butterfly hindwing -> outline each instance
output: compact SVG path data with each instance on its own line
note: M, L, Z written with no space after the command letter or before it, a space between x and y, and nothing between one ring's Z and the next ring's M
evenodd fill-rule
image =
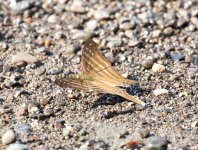
M145 103L137 98L128 94L128 93L117 87L113 87L109 85L104 83L105 82L94 80L95 81L91 81L90 84L97 86L100 91L104 91L100 93L105 93L114 94L122 97L130 101L132 101L143 106L145 106Z
M89 90L89 86L87 81L85 80L83 80L79 78L70 77L66 77L64 78L57 79L55 80L55 84L56 84L64 88L69 88L67 87L72 88L74 88L80 90L88 91Z
M60 87L67 88L71 88L79 90L88 91L96 91L102 93L103 93L103 90L92 84L90 84L90 81L86 79L77 78L73 77L67 77L63 78L60 78L55 80L55 84L59 85Z

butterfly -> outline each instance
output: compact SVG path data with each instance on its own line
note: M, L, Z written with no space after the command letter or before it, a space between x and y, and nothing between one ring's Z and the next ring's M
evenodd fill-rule
M112 67L110 62L107 59L100 51L98 47L100 46L91 39L87 40L89 41L86 41L82 51L81 63L82 69L82 73L78 78L76 77L68 77L57 79L55 80L55 84L59 85L61 87L68 88L72 88L85 91L95 91L101 93L106 93L118 95L126 99L134 102L143 106L145 106L145 103L137 98L128 94L126 91L122 90L119 86L128 86L133 84L138 83L138 81L130 80L122 76Z

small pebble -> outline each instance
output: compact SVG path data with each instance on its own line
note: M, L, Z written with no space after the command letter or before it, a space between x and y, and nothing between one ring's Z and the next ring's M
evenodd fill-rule
M168 36L172 35L173 31L172 27L168 27L164 29L163 33Z
M57 23L58 19L59 18L55 15L50 15L47 20L49 23Z
M56 32L54 36L56 40L60 41L61 39L65 38L65 35L61 32Z
M157 96L161 95L162 94L168 94L170 92L166 89L155 89L153 92L154 95Z
M48 117L53 116L54 116L54 109L50 108L44 108L43 113L44 115Z
M43 98L40 100L40 104L42 105L46 105L50 102L49 101L47 98Z
M52 42L50 39L48 39L44 41L44 46L48 47L49 46L53 43Z
M66 53L70 55L73 54L77 53L80 49L80 46L76 44L67 44L66 47Z
M7 43L3 42L0 42L0 53L1 51L5 51L9 48L8 47Z
M168 141L164 138L159 136L156 136L148 138L148 141L147 139L146 144L147 150L163 150L167 149L168 143Z
M2 136L2 143L6 145L12 143L16 140L16 138L15 134L13 130L7 130L6 133L5 132Z
M139 41L136 39L131 39L130 41L129 39L128 46L132 47L140 45L140 41Z
M110 16L109 12L108 12L104 10L97 10L99 11L95 11L94 16L97 20L101 20L109 18Z
M62 133L64 137L65 135L66 140L67 139L72 136L73 136L74 132L74 128L71 126L65 126L67 127L63 129L63 133Z
M8 150L30 150L30 149L27 145L23 144L15 143L10 145L5 149Z
M151 132L147 129L141 129L140 131L140 135L142 138L146 138L149 137L150 133Z
M83 8L83 2L80 0L74 0L71 6L70 7L70 11L77 13L85 13L86 11L84 6Z
M154 63L154 65L152 67L153 72L163 72L167 69L166 68L165 66L160 64Z
M56 122L55 120L54 127L56 130L60 130L64 128L64 125L65 121L63 120L57 120Z
M191 145L190 150L198 150L198 144L192 146Z
M171 55L171 58L174 62L177 61L181 60L185 58L185 55L181 54L173 54L175 55Z
M29 64L32 64L38 61L39 60L35 57L29 54L25 53L19 53L15 55L12 57L12 64L16 64L21 62L25 62Z
M11 0L10 3L9 8L15 12L16 13L18 13L30 7L34 1L31 1L27 0L29 1L25 0L20 1L16 0Z
M185 62L189 63L192 62L193 59L191 55L186 55L185 58Z
M119 26L121 27L119 28L126 30L128 30L132 28L133 27L131 23L129 22L125 22Z
M67 96L67 98L71 99L75 98L75 95L71 93L70 92Z
M62 72L62 69L58 68L51 68L51 69L47 71L47 73L52 75L56 75Z
M36 115L40 113L40 111L39 107L34 104L35 103L32 103L28 104L28 113L31 115Z
M194 128L198 127L198 121L194 121L191 125L192 128Z
M28 134L32 131L31 130L29 126L21 124L16 124L14 127L15 132L17 133L21 133L24 134L22 133Z
M94 31L97 27L97 21L95 20L91 20L89 21L88 21L86 25L88 26L86 26L87 30L89 30Z
M154 30L152 33L152 37L157 38L160 36L161 32L161 30Z
M196 17L192 17L190 20L192 23L193 24L198 28L198 18Z
M153 65L154 61L152 57L148 57L142 62L142 66L146 69L150 69Z
M76 30L73 36L74 39L77 39L85 41L91 38L93 34L92 32L85 31L81 30L77 30L77 32Z
M134 37L133 32L132 30L126 30L125 32L125 36L129 38L130 39L134 38L133 35Z
M107 45L109 48L120 47L122 44L122 39L118 37L114 38L111 38Z

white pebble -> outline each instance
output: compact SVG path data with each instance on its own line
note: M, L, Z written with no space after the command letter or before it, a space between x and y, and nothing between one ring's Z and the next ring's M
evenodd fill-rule
M98 19L96 20L101 20L106 19L110 17L110 15L107 11L103 10L99 10L94 13L94 18Z
M92 31L96 29L97 25L97 21L95 20L89 20L91 21L87 22L87 30L91 30Z
M15 55L12 57L12 64L17 64L18 63L25 62L29 64L32 64L36 62L37 60L37 58L27 53L19 53Z
M85 13L86 12L85 8L84 8L81 0L74 0L70 8L70 11L78 13Z
M192 128L194 128L198 127L198 121L194 121L191 125Z
M73 39L77 39L85 41L89 39L90 37L91 39L92 33L92 32L85 31L81 30L76 30L73 36Z
M14 131L12 130L7 130L9 131L5 131L7 132L3 134L2 137L2 143L6 145L11 143L15 141L16 137Z
M153 91L153 94L156 96L163 94L168 94L169 91L166 89L157 89Z
M153 72L163 72L167 69L166 68L165 66L160 64L154 63L154 65L152 67Z
M10 146L5 149L7 150L30 150L30 149L27 145L16 143L10 145L8 145Z
M49 23L56 23L58 19L59 18L55 15L50 15L47 20Z

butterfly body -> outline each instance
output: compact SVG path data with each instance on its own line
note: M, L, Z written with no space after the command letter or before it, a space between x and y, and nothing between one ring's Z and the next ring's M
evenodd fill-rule
M122 76L112 67L110 62L105 58L98 48L98 44L97 44L92 40L88 40L85 44L82 53L81 61L82 69L82 74L79 78L69 77L58 79L54 82L59 86L67 88L67 87L87 91L96 91L100 93L106 93L115 94L125 98L138 104L145 106L145 103L131 95L119 88L119 86L128 86L135 83L139 83L136 81L127 79Z

